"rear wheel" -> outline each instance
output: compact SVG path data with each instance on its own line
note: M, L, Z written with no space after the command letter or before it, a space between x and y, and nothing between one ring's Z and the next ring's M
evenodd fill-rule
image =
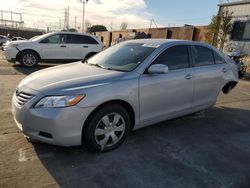
M35 52L31 51L25 51L21 53L19 57L19 60L22 65L26 67L35 67L38 63L39 58L37 54Z
M120 145L125 139L128 133L130 125L130 117L126 109L121 106L122 105L113 104L111 105L107 105L102 107L96 111L92 114L84 128L83 133L83 144L88 150L96 152L107 151L114 149Z

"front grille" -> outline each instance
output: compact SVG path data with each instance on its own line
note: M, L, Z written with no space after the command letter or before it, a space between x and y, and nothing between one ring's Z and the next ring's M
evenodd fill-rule
M20 93L16 92L15 95L15 99L16 103L20 105L21 106L22 106L27 102L33 97L33 95L23 92L18 92Z

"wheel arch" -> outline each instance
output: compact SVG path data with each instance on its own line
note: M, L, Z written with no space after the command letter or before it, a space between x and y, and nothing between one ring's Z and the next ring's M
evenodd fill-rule
M232 89L236 86L238 82L234 80L230 80L232 81L229 81L225 84L224 85L222 88L222 92L225 94L228 94L230 91Z
M98 53L99 52L90 52L85 56L85 60L89 58Z
M32 51L32 52L36 53L39 59L38 58L39 62L41 60L41 56L40 55L36 50L30 49L26 49L19 51L16 56L16 59L19 60L21 54L28 51Z
M126 101L119 99L113 99L115 100L110 100L103 103L102 103L95 108L88 116L85 121L82 128L82 133L86 127L86 125L90 119L90 118L92 115L93 114L98 110L103 107L107 105L114 104L118 104L125 108L129 114L129 115L131 119L131 128L130 128L132 131L135 125L135 112L131 104Z

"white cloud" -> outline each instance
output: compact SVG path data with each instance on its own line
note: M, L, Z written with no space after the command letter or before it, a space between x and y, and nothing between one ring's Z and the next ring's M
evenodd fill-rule
M44 28L47 26L52 25L59 26L59 17L61 17L61 26L64 22L64 11L67 6L70 6L70 26L74 28L75 18L76 15L77 19L77 26L81 25L82 15L82 5L79 0L45 0L41 1L33 0L1 0L1 10L7 10L14 11L23 13L23 19L28 27L32 27L37 26L40 28ZM113 29L119 29L120 23L124 21L128 23L128 28L134 28L149 27L150 20L153 15L147 11L147 6L144 0L102 0L89 0L85 10L85 19L91 22L92 25L97 24L101 24L105 25L109 29L112 22L113 25Z

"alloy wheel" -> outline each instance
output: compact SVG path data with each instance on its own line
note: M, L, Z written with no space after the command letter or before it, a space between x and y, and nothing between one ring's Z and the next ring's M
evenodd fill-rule
M111 147L113 146L120 141L123 136L124 133L126 128L124 118L119 114L115 112L113 112L102 117L99 121L95 129L95 139L96 141L100 146L102 150L106 147Z
M26 66L30 67L36 64L36 57L32 54L25 54L23 57L23 64Z

